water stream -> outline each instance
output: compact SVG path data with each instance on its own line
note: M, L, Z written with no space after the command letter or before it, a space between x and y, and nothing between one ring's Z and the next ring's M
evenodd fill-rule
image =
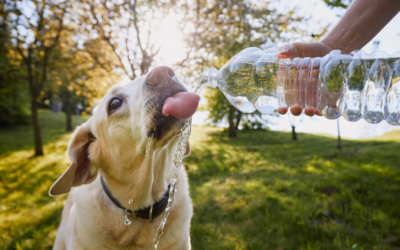
M154 135L154 133L152 134L148 137L148 140L146 146L145 157L148 157L150 153L150 149L151 145Z
M188 118L185 125L181 130L181 137L178 143L177 151L174 156L173 163L175 170L174 174L170 180L170 185L171 187L169 191L169 197L166 209L165 210L164 216L161 221L154 236L153 241L153 245L152 249L157 250L158 245L160 241L166 221L170 211L170 208L172 204L176 190L176 184L179 172L182 166L182 162L186 151L186 147L191 134L191 118ZM200 83L195 90L194 93L199 93L204 84Z

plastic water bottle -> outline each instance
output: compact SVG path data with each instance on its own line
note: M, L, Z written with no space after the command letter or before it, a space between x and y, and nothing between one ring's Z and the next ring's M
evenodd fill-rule
M279 60L277 56L279 52L276 48L270 48L263 51L257 48L252 47L243 50L230 59L219 71L215 68L204 70L201 85L213 87L219 87L231 104L241 111L247 113L257 110L264 114L270 114L279 107L290 107L296 105L306 108L312 108L320 110L327 119L336 119L342 116L349 121L354 122L364 118L367 122L375 124L385 120L392 125L400 125L400 51L390 56L385 51L376 51L370 54L360 51L354 51L349 54L343 54L338 50L331 51L328 55L321 58L299 58Z

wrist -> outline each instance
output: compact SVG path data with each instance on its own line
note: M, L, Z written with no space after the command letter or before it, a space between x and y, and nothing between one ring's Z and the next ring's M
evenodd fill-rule
M346 50L345 46L343 46L338 42L334 40L326 38L319 42L324 49L327 55L330 51L334 50L337 50L346 51Z

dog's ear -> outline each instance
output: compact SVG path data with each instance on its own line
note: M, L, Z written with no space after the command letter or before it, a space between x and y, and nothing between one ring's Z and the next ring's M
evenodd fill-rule
M188 140L186 147L185 156L187 156L191 153L191 149L189 141Z
M49 194L53 196L64 194L69 192L72 187L79 186L83 184L87 184L92 182L96 178L97 174L97 170L91 169L91 163L88 157L88 148L91 143L96 140L96 139L91 132L89 127L88 122L77 128L69 145L68 149L68 153L71 159L71 163L68 168L55 182L50 189Z

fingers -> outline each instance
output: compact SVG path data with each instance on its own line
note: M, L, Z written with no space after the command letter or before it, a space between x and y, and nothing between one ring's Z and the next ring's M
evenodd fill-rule
M305 114L311 117L314 116L315 112L316 111L312 108L305 108Z
M297 116L299 116L302 112L302 107L297 105L295 105L291 107L290 110L292 114L292 115Z
M282 115L286 114L288 110L288 108L286 107L279 107L277 110L278 113Z
M305 108L304 112L305 112L306 115L311 117L315 115L322 116L322 114L319 110L312 108ZM298 116L302 113L302 109L303 110L301 106L296 105L291 107L290 106L290 111L294 116ZM288 109L287 107L279 107L277 110L278 113L282 115L284 115L287 113Z
M295 105L297 106L293 106L290 108L290 112L295 116L299 116L302 112L302 108L303 107ZM288 110L288 108L286 107L279 107L277 110L278 113L282 115L286 114Z
M284 45L281 49L278 54L278 58L280 59L293 58L290 56L294 53L293 51L293 47L290 45Z
M305 110L304 110L306 115L311 117L315 115L320 116L322 116L322 114L318 109L310 108L305 108Z
M321 112L319 110L315 110L315 114L319 116L323 116Z

